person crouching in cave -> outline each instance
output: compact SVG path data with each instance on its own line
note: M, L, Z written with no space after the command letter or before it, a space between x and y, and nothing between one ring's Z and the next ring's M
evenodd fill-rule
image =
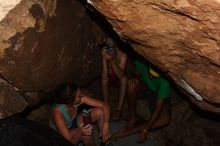
M112 115L111 118L113 120L118 120L120 119L122 107L124 100L126 92L127 76L126 78L125 71L126 63L127 59L127 55L118 48L113 40L114 39L108 38L105 41L105 46L106 47L102 48L102 72L101 76L102 80L102 90L104 98L104 102L107 103L109 103L109 85L111 86L115 85L117 81L120 81L120 85L117 109Z
M137 143L143 143L147 138L149 131L161 128L168 125L170 123L171 119L170 99L171 89L169 82L151 67L149 67L149 65L144 63L137 59L134 63L134 74L133 78L129 79L128 82L127 94L130 112L130 118L127 124L123 127L115 134L113 135L113 139L116 139L136 133L140 133L138 135ZM150 118L143 123L144 124L137 125L137 120L136 111L137 101L138 97L140 99L147 98L151 114Z
M61 134L64 137L72 143L76 144L82 141L85 146L91 146L95 145L92 132L93 132L93 126L96 122L100 130L100 137L102 137L102 142L108 142L110 137L109 128L109 105L103 102L87 96L83 94L80 88L76 85L72 83L69 83L63 86L62 86L60 90L58 95L57 100L59 104L56 104L52 112L52 117L49 123L50 127ZM90 106L90 109L84 110L80 113L80 107L85 105Z

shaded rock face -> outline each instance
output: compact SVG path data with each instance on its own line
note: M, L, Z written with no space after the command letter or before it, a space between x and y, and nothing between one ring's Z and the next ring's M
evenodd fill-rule
M0 118L6 117L23 110L27 105L32 106L39 103L43 96L37 92L41 91L48 92L57 85L63 82L70 81L76 82L80 85L85 85L98 75L100 74L100 64L99 49L96 43L101 41L104 34L97 24L93 20L89 15L85 6L80 1L72 0L9 0L11 1L3 0L0 3L0 79L5 80L7 87L1 88L0 95L0 114ZM22 93L23 97L16 93Z
M129 41L134 49L148 60L165 72L170 77L184 90L191 95L192 95L191 100L200 107L204 109L216 112L220 112L220 108L215 104L220 104L220 50L219 46L220 34L220 11L220 1L216 0L178 0L129 0L125 2L124 0L92 0L87 1L92 5L101 13L105 16L114 28L115 31L120 35L122 39ZM194 99L195 96L200 101Z
M3 117L8 117L19 112L23 111L28 105L28 104L24 98L19 94L18 94L14 88L3 80L0 79L0 119L5 118Z
M53 88L58 84L65 81L74 81L80 84L85 84L99 74L99 54L95 43L102 36L102 32L93 20L91 19L82 3L78 1L66 0L67 1L57 0L15 0L10 3L6 1L4 12L0 12L1 16L0 25L0 73L8 82L12 84L22 92L29 91L33 91L48 90Z
M189 103L185 101L182 98L178 97L176 98L172 98L172 120L170 124L170 125L165 128L158 131L155 131L154 136L160 139L164 139L166 141L166 145L171 146L175 146L179 145L184 146L207 146L207 145L211 146L215 146L219 144L219 138L220 130L219 132L220 126L219 121L215 121L208 116L205 117L204 115L210 115L213 113L208 112L203 115L199 115L200 110L196 112L196 110L194 110L190 107ZM215 115L216 117L219 115Z

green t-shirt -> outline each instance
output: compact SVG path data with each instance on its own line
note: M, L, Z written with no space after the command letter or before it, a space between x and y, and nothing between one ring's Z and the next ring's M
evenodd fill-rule
M170 97L171 89L169 82L167 80L160 76L158 77L150 77L150 73L149 70L150 70L149 66L145 65L145 64L138 60L137 59L134 63L136 67L136 68L141 74L141 80L146 84L149 89L157 93L158 98L163 99L169 98Z

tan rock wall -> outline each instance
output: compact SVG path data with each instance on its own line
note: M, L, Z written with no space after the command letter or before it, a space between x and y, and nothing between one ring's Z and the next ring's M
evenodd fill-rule
M129 40L136 51L161 69L188 93L193 94L188 87L191 87L204 101L193 101L198 105L203 108L214 111L220 112L219 107L212 104L215 103L220 104L220 47L219 43L220 39L220 5L219 1L213 0L144 0L92 0L88 2L94 6L97 10L105 16L114 28L117 33L125 40ZM190 100L194 100L192 95Z

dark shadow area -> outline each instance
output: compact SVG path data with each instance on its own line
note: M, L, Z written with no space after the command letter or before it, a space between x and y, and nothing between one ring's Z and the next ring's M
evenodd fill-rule
M174 82L172 84L173 90L174 88L176 95L177 93L177 97L181 97L182 98L189 103L190 107L199 117L209 120L213 121L218 122L220 123L220 114L204 110L203 110L196 105L191 102L189 98L193 98L192 97L188 97L188 95L180 90L179 87L178 88Z
M80 1L87 9L86 8L87 13L91 18L104 32L108 36L112 38L113 38L116 43L118 47L121 47L119 48L123 50L122 51L126 52L128 51L127 48L131 48L127 42L128 42L128 40L124 40L122 41L118 34L114 31L111 25L107 20L106 18L90 5L85 1L83 0L84 1ZM104 44L98 44L101 46Z
M136 52L134 50L130 45L130 43L134 43L135 45L135 42L131 40L126 40L122 41L120 37L118 35L113 29L111 25L106 19L103 15L102 15L85 1L80 1L82 5L83 5L88 8L86 9L87 13L92 19L93 21L97 23L102 30L109 36L113 38L120 49L125 52L128 56L128 64L134 62L132 61L138 58L138 59L148 64L151 64L160 74L164 74L166 77L166 73L162 71L151 63L151 62L147 60L142 56ZM178 97L182 97L186 101L190 103L191 107L193 110L195 112L200 116L211 120L220 122L220 116L217 114L199 109L196 105L193 104L188 100L187 95L178 89L173 81L170 80L172 87L178 95ZM45 100L43 101L39 104L35 106L26 108L24 112L23 111L21 115L24 117L27 116L30 112L40 107L44 104L48 104L51 105L56 101L52 98L56 96L55 91L54 89L50 92L46 94L51 98L49 100ZM97 76L97 77L93 79L87 83L81 86L84 88L89 87L95 80L99 80L101 76ZM103 44L98 44L100 50ZM128 68L128 77L130 72Z
M2 120L0 120L0 140L1 146L65 146L74 146L71 143L57 133L50 129L50 128L40 124L17 116L15 116Z
M196 114L197 114L201 117L207 119L217 122L219 122L220 124L220 115L219 114L208 111L203 110L198 107L189 101L191 107Z

